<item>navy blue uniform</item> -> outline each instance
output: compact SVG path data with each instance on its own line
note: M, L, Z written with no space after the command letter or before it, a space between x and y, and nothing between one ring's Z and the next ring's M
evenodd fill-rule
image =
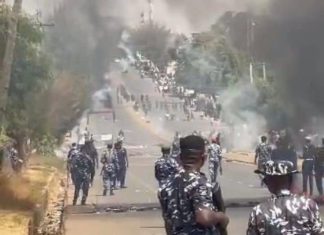
M309 194L312 195L313 193L313 177L314 163L316 154L316 150L313 144L306 144L303 149L303 160L304 160L302 165L303 183L303 191L304 193L308 192L307 187L309 181Z
M73 148L69 151L68 155L67 164L68 172L71 176L72 183L75 185L75 174L76 176L75 171L76 171L75 168L74 163L75 159L79 153L79 150L77 148Z
M125 182L126 174L128 166L128 159L127 152L125 148L120 148L122 149L115 149L113 158L116 163L117 173L117 180L120 184L120 187L125 187Z
M314 166L315 174L316 185L319 193L321 195L323 195L323 185L322 181L324 174L324 146L317 148L317 152Z
M158 182L160 187L168 180L168 178L172 176L178 172L179 166L177 162L174 158L171 158L169 154L165 155L164 155L155 162L155 178L156 178Z
M213 187L209 184L206 176L198 172L185 172L184 170L180 170L177 174L171 177L159 190L159 198L166 226L167 234L170 235L196 235L217 234L221 234L217 227L205 228L196 223L195 216L195 211L199 209L206 208L212 210L216 210L213 201Z
M81 189L83 194L81 202L83 206L86 202L87 197L91 180L91 175L93 167L93 163L91 159L87 154L81 152L77 154L77 155L73 161L73 167L75 170L74 175L75 173L75 190L74 194L73 205L75 205L79 196L79 193Z

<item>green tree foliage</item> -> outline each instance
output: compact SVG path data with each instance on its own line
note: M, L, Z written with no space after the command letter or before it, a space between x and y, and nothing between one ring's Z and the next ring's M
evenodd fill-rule
M57 142L66 132L72 128L88 104L89 99L88 95L90 86L87 77L78 76L71 73L64 72L53 74L52 71L53 63L49 57L42 49L42 45L44 37L44 33L35 20L27 15L22 15L19 20L18 29L18 34L13 65L6 116L6 133L16 141L20 156L24 157L26 153L26 143L29 138L33 146L41 153L45 155L53 154L54 147ZM3 5L0 9L0 51L2 57L5 44L8 14L11 10Z
M236 83L244 77L244 67L246 63L245 57L232 48L227 39L225 32L221 26L215 25L208 31L196 34L194 34L191 41L186 41L178 51L178 61L180 62L179 69L177 73L177 79L182 83L201 90L213 90L227 87Z
M36 116L31 111L30 107L33 101L37 99L37 95L42 93L42 91L48 87L52 79L50 68L50 62L47 56L41 51L40 46L43 38L43 34L41 30L34 20L30 18L26 15L22 15L19 20L18 27L18 32L13 64L6 116L7 124L7 133L16 140L20 154L24 156L24 151L23 146L28 136L33 136L46 130L40 127L43 123L35 119ZM7 20L10 9L3 5L1 8L0 20L1 38L0 50L3 54L7 32Z

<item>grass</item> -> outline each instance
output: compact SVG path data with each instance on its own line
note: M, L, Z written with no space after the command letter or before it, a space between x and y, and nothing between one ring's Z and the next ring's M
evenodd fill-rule
M44 189L47 185L50 177L58 171L63 173L65 168L65 162L55 157L44 157L37 155L32 155L28 163L28 168L24 170L21 174L4 175L0 175L0 209L13 210L20 210L25 211L32 210L36 204L42 204L44 201Z
M33 209L35 205L42 202L43 198L42 191L46 185L50 175L48 172L40 170L31 169L26 171L23 175L13 175L9 177L5 175L0 176L0 191L1 189L0 198L0 209L20 210L27 211Z
M27 168L22 171L21 174L0 175L0 235L26 235L28 230L28 224L36 204L44 205L47 199L56 195L61 176L64 174L66 167L66 163L62 160L55 157L45 157L37 155L32 155L29 159ZM45 193L46 192L45 188L48 188L48 198ZM55 175L52 181L53 174Z
M45 168L50 169L54 168L62 172L64 172L66 169L66 163L64 160L53 156L54 157L46 157L38 155L35 154L30 157L29 163L30 167L41 167Z
M1 235L26 235L28 230L28 224L30 219L30 215L26 213L11 211L0 211L0 227Z

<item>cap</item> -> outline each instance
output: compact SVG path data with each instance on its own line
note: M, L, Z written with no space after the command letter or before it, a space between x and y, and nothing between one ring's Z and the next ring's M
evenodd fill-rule
M264 175L269 176L282 176L291 174L298 173L293 164L291 161L285 161L279 160L281 161L274 161L270 160L263 164L262 169L259 169L254 171L255 173Z
M203 138L199 136L191 135L188 136L180 139L180 147L181 151L198 152L204 152L205 150L205 142Z

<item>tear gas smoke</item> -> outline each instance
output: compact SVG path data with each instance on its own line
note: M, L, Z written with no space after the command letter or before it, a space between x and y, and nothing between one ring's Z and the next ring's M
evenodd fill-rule
M238 150L252 150L256 145L260 136L263 135L266 129L267 125L266 119L260 114L257 109L258 105L257 102L259 95L258 90L254 87L248 84L239 83L234 86L223 91L220 96L220 101L223 107L223 112L222 116L228 125L230 135L226 138L228 143L233 149Z
M317 129L321 122L314 123L314 119L318 120L323 119L324 109L323 103L324 99L324 42L324 1L318 0L273 0L269 6L268 14L255 17L256 22L254 52L259 61L262 60L268 61L277 73L275 78L286 119L282 121L284 125L289 126L297 130L301 128L305 128L309 131L315 131L313 125Z
M104 109L103 107L103 103L106 102L111 93L111 88L107 86L105 86L105 87L95 92L92 97L92 109L95 110L99 110Z
M197 32L208 29L211 24L215 23L216 19L226 11L230 10L237 11L249 9L256 10L258 11L264 7L268 1L268 0L189 0L153 0L153 20L157 23L171 29L173 32L189 34L193 32ZM118 18L126 25L131 27L135 27L141 24L141 14L143 14L146 22L148 21L149 13L149 5L147 0L94 0L90 1L92 5L96 6L97 12L100 16L106 16ZM50 16L61 4L65 5L69 2L73 2L73 7L80 9L83 4L82 1L74 0L24 0L23 6L26 11L32 14L36 14L36 10L41 10L44 18ZM11 4L13 0L7 1Z

